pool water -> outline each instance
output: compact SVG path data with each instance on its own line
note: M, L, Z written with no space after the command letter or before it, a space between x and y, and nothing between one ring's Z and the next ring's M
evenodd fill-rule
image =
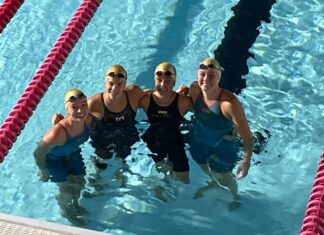
M253 155L253 163L247 177L239 181L239 190L242 206L234 211L227 209L232 197L227 190L214 188L198 196L196 192L210 180L189 156L191 185L184 185L156 171L144 143L140 141L134 146L132 153L127 159L130 171L122 171L119 160L110 160L110 169L97 176L90 160L93 150L88 143L83 146L83 155L87 165L87 186L81 202L88 212L83 217L86 228L119 234L247 234L298 234L310 193L323 145L324 121L324 37L323 2L319 0L278 1L272 6L270 23L262 22L259 35L249 51L255 55L246 61L250 72L244 76L248 86L239 94L253 131L268 130L271 134L263 152ZM21 134L0 167L0 212L67 224L71 224L61 213L56 201L57 187L54 183L42 183L38 178L33 152L42 136L52 125L50 121L54 112L64 112L63 99L65 91L73 87L80 87L88 96L104 90L104 75L108 66L115 63L122 63L128 71L129 83L136 83L143 87L152 87L154 66L163 61L171 61L177 68L177 86L183 83L189 85L196 77L196 68L199 62L207 56L211 56L222 40L227 22L233 15L231 8L239 1L186 0L137 1L133 0L123 1L110 0L103 2ZM1 106L0 121L4 121L82 1L42 1L30 0L25 2L0 36L0 102ZM146 129L146 124L141 122L144 113L138 113L139 129Z

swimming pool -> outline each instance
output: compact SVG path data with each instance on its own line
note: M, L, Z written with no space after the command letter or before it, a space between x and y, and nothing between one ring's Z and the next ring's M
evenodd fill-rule
M82 200L89 212L87 228L118 233L149 234L153 233L226 234L274 234L297 234L303 217L322 148L324 111L323 58L323 19L319 17L324 5L317 1L279 1L272 7L270 24L262 23L261 32L250 51L256 56L248 60L249 74L245 76L247 85L240 96L252 126L257 129L265 128L270 131L272 136L269 140L265 151L258 155L254 155L254 163L248 176L238 184L242 198L242 207L235 211L228 211L227 204L230 200L230 194L223 190L211 190L201 198L193 199L195 191L209 179L201 173L195 163L191 161L191 185L187 186L165 180L153 170L151 161L145 155L146 149L140 144L129 159L132 170L138 174L118 176L118 162L112 162L112 169L105 172L98 187L91 185L87 188L92 196ZM152 85L152 69L162 60L170 60L178 67L178 83L189 83L195 78L196 66L201 59L212 53L221 41L226 23L232 15L230 8L239 1L191 1L182 6L178 1L126 1L122 3L115 1L104 1L73 51L4 162L0 166L1 212L63 223L69 222L60 215L55 196L57 188L54 184L39 182L32 153L40 137L50 126L51 115L56 111L63 111L62 103L64 92L71 87L78 86L91 95L103 89L103 75L108 65L118 62L124 64L129 73L130 82L136 82L145 87ZM27 1L0 36L0 59L1 77L0 82L2 111L0 121L5 119L71 17L82 1L57 2L51 1ZM84 146L84 155L87 160L92 153L90 147ZM89 182L94 170L89 161ZM178 30L179 24L184 30Z

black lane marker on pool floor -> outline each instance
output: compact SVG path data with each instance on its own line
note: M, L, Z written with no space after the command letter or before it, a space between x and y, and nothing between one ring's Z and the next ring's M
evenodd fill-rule
M220 86L228 89L237 94L239 94L242 89L246 87L246 80L242 78L242 76L248 74L247 58L255 56L248 51L252 46L260 32L259 29L261 25L261 21L268 23L270 22L270 11L272 6L277 0L240 0L232 9L234 16L230 18L225 29L224 36L218 48L214 52L214 56L220 63L225 70L222 74L222 78Z

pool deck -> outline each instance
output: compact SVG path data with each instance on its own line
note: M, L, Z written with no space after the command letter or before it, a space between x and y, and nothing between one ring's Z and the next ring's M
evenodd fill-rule
M92 230L84 229L76 227L48 222L43 221L29 218L22 217L6 214L0 213L0 235L63 235L61 234L68 235L107 235L108 233L99 232Z

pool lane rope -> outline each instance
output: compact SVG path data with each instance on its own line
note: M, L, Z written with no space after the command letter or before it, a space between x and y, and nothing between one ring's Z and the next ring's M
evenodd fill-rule
M301 235L324 235L324 151L323 151L315 179L306 211L302 225L301 230Z
M24 2L24 0L5 0L1 6L0 7L0 33L1 33L12 18Z
M0 128L0 163L3 162L5 157L20 133L22 131L33 112L49 87L75 45L87 25L90 21L102 1L103 0L84 0L54 46L26 89L9 115L2 126Z

